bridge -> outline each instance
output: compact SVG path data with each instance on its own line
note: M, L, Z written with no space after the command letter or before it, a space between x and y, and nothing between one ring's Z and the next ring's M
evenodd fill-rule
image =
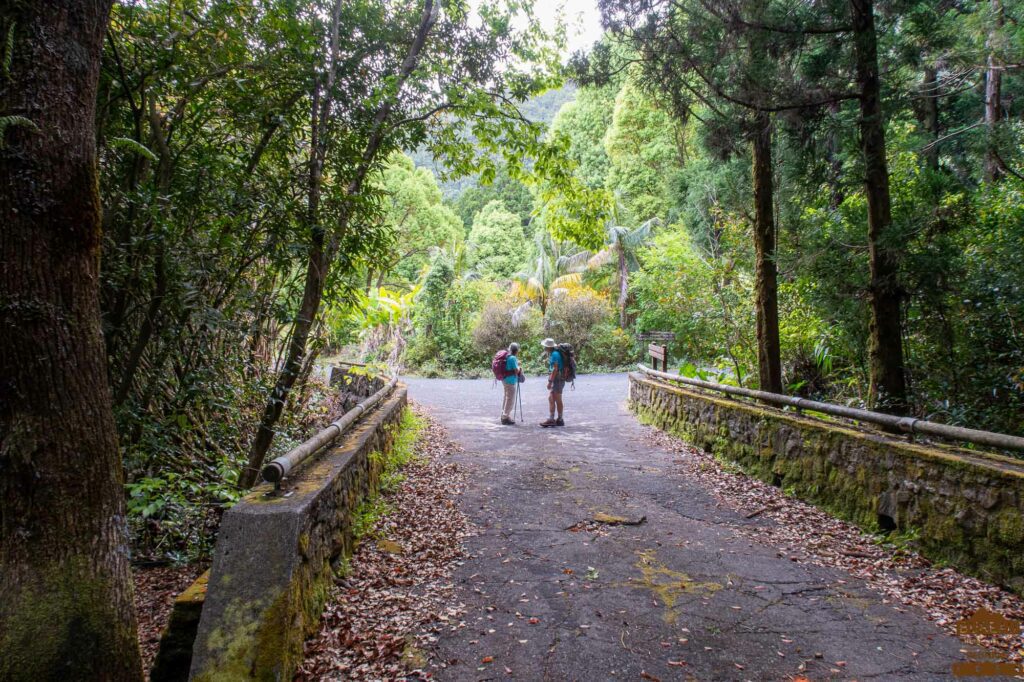
M901 603L878 573L931 585L950 576L930 568L927 559L894 560L863 531L795 498L799 494L873 529L884 516L899 533L918 534L955 533L963 569L986 575L981 552L1019 551L1024 468L1018 460L917 443L897 437L669 386L647 375L582 375L565 397L565 428L541 429L535 424L548 415L543 378L522 384L526 423L502 427L498 421L500 396L489 380L406 380L330 452L299 469L284 498L260 489L225 518L202 617L191 665L192 679L269 679L290 677L302 654L302 640L317 623L324 599L317 571L352 549L331 524L371 486L373 451L385 447L407 394L443 426L461 447L450 456L467 475L460 503L473 528L464 560L454 568L452 604L461 604L461 627L439 628L421 663L436 679L623 680L716 679L940 679L966 663L965 646L950 623L916 604ZM987 576L1007 590L956 573L957 587L995 597L975 603L1020 613L1020 568L1009 559L1002 574ZM842 497L845 465L871 513L828 497L829 480ZM916 476L917 494L895 485L894 462L911 462L902 477ZM734 446L756 429L775 435L746 449ZM636 415L689 437L695 448L639 421ZM945 515L919 516L935 504L927 489L949 502ZM794 420L781 438L772 420ZM822 428L830 448L811 447ZM235 575L248 565L258 569L256 578ZM756 477L746 477L731 460L740 461ZM730 432L733 445L715 441ZM965 520L965 503L978 511ZM889 464L871 465L875 453ZM979 527L976 542L965 528ZM949 538L931 544L948 549Z

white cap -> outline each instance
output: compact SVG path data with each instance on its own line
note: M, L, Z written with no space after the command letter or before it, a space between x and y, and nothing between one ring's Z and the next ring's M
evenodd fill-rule
M540 344L545 348L553 348L556 346L556 342L551 338L545 338Z

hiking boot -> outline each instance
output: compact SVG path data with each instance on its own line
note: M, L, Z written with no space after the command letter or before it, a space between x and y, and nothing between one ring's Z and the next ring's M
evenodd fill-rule
M550 418L540 423L540 426L545 428L549 427L553 427L558 425L558 423L554 418Z
M515 422L511 419L507 417L502 416L500 421L501 425L513 425Z
M565 426L564 420L562 418L558 418L555 422L555 426Z

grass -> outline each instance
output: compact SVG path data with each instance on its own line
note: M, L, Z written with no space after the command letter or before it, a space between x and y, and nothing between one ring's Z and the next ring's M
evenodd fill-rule
M373 536L374 530L380 519L392 511L392 506L380 497L381 493L387 494L396 491L405 477L402 469L417 458L415 447L425 426L424 420L414 414L411 409L407 408L403 411L400 421L392 427L394 435L392 446L386 453L372 452L369 456L372 462L381 464L381 471L378 486L378 491L360 503L353 518L353 535L357 543L364 537Z

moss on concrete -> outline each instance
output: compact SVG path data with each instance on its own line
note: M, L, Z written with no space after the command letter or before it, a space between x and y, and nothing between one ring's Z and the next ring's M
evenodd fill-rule
M217 544L210 595L195 646L194 680L289 680L302 659L304 639L316 630L338 566L343 571L352 552L359 512L375 495L396 443L405 436L398 423L407 423L404 389L344 437L333 449L311 464L286 486L290 496L270 498L255 493L227 513L220 538L230 537L230 543L258 543L265 551L235 545L230 550ZM279 505L280 510L267 511L269 504ZM259 578L259 588L252 583Z
M192 585L176 598L167 627L162 634L158 652L150 676L150 682L179 682L187 679L192 658L192 649L208 587L209 571L205 571Z

